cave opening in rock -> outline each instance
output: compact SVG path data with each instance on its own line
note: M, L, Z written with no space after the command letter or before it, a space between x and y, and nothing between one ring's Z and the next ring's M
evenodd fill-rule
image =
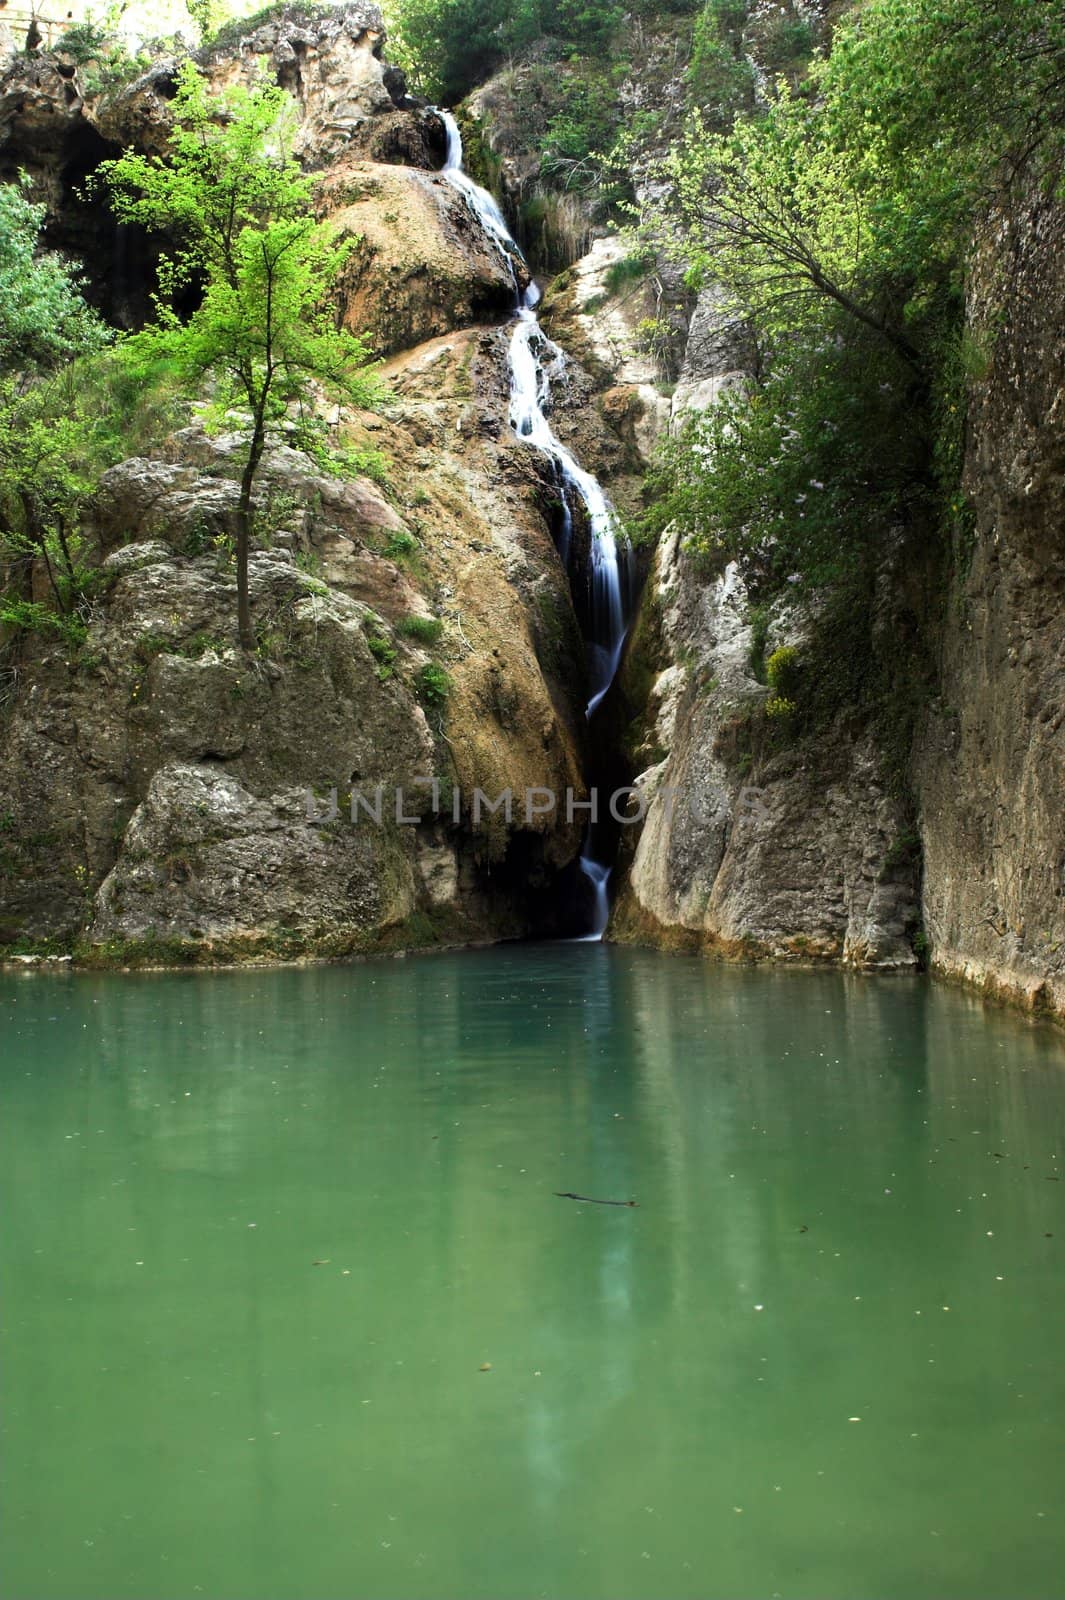
M158 267L170 241L138 224L119 221L110 211L104 194L86 187L102 162L121 154L121 147L110 143L87 125L82 125L70 136L59 173L58 207L45 226L45 243L77 259L83 265L86 298L111 326L124 330L140 329L153 315L153 297L158 289ZM175 298L175 309L183 318L191 314L200 303L203 288L197 279L186 284Z

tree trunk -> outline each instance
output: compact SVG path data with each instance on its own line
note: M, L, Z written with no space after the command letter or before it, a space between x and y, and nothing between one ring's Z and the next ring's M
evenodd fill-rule
M26 536L36 548L43 562L47 576L55 598L57 609L60 615L65 614L66 608L48 552L46 535L36 514L36 510L31 496L24 489L20 493L25 519L25 528Z
M256 645L250 606L248 578L248 563L252 516L252 493L256 474L264 449L265 431L263 417L256 415L249 452L242 476L237 511L236 574L237 589L238 631L241 646L248 653L254 652Z

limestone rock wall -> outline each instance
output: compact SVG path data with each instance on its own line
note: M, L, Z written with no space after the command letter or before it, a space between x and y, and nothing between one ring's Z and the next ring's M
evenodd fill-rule
M554 818L471 818L473 788L581 787L581 725L571 694L583 671L575 621L544 513L536 458L499 429L506 396L506 345L500 331L472 329L411 351L387 369L394 396L386 416L352 420L358 439L382 444L401 492L321 476L307 457L278 444L266 461L250 586L260 651L250 660L236 648L229 515L236 495L233 437L207 438L195 427L169 441L163 459L125 461L103 479L94 530L111 552L103 563L104 591L76 655L39 641L5 680L10 693L0 713L0 932L6 940L80 938L85 947L167 949L181 943L213 959L261 953L335 953L444 939L483 939L550 929L554 881L578 851L580 830L554 827ZM378 784L386 791L383 827L346 820L352 788L373 797ZM430 663L448 674L447 701L426 700L420 685ZM340 815L321 826L308 815L308 790L325 802L337 790ZM406 790L405 815L424 813L419 824L395 824L395 788ZM433 813L426 776L441 780L440 816ZM451 810L454 787L464 796L457 822Z
M550 815L524 817L524 788L582 789L584 659L568 589L551 537L552 491L541 460L508 432L507 320L514 284L455 191L433 172L444 146L439 118L404 102L401 81L379 60L383 33L377 8L355 4L310 22L296 9L202 60L217 86L266 68L294 93L302 112L301 149L320 170L320 210L361 240L338 291L344 321L375 339L390 397L379 414L329 413L336 439L379 454L377 478L331 479L277 434L262 468L249 581L259 648L251 659L236 647L232 535L242 439L188 426L107 472L98 488L87 529L102 552L101 581L83 644L73 650L42 634L0 643L0 945L47 941L116 959L218 959L344 952L550 932L558 909L557 879L573 868L581 832ZM11 67L0 86L0 142L10 161L37 140L40 189L62 227L71 148L90 164L128 137L151 149L167 128L166 64L105 105L90 104L66 62L44 59ZM373 797L384 790L382 826L347 820L351 791ZM492 798L509 786L518 796L512 815L472 812L475 788ZM396 821L395 789L404 789L404 819Z
M934 968L1035 1008L1065 1016L1065 245L1065 211L1044 193L1030 192L1001 205L989 218L978 248L970 287L969 318L972 335L988 362L972 391L964 485L976 518L971 549L964 553L942 630L940 696L930 709L914 760L924 855L924 917Z
M873 727L848 722L776 755L738 747L736 735L765 694L749 668L749 608L736 570L709 577L682 552L677 531L658 552L628 668L629 683L650 679L635 757L649 802L647 821L631 840L611 929L616 937L689 942L737 955L827 956L863 966L912 966L915 950L936 970L1037 1011L1065 1017L1065 385L1065 261L1061 205L1041 191L1013 192L988 219L975 254L969 291L968 331L985 364L971 389L964 485L974 518L971 542L955 552L949 592L925 595L923 644L935 662L935 687L920 713L902 784L884 781L890 763ZM672 413L713 403L724 388L743 381L744 354L719 333L710 289L693 312ZM887 562L874 625L890 629L900 573ZM803 619L776 612L769 646L794 641Z
M645 594L636 650L641 671L654 673L637 764L649 759L636 780L648 808L626 871L610 929L615 938L691 944L731 956L839 960L858 967L913 968L912 935L919 919L912 855L900 845L908 830L904 805L884 781L879 753L870 732L840 732L753 759L735 746L735 731L768 694L751 671L750 608L736 565L709 579L681 549L678 529L662 544Z

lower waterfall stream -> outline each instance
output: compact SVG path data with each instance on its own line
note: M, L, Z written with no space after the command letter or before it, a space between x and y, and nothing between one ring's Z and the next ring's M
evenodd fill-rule
M590 534L588 590L586 598L589 698L584 712L589 723L599 709L616 676L630 620L625 607L630 550L619 536L615 514L597 479L584 469L556 436L548 420L552 381L563 375L566 354L544 334L535 311L541 293L533 282L522 292L514 270L514 260L523 258L495 199L464 171L461 133L452 114L436 108L448 138L442 176L460 192L509 270L514 284L516 318L508 352L511 381L509 420L516 436L549 459L558 478L563 505L562 527L556 546L573 588L574 575L570 564L573 524L570 496L575 494L584 510ZM594 810L578 863L593 892L593 918L589 939L600 940L608 922L610 863L600 853Z

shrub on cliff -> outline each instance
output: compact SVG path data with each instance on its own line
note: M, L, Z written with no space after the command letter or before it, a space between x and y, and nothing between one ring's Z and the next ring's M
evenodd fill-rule
M24 377L51 370L70 357L101 346L108 337L105 327L85 303L77 274L62 256L40 249L46 207L31 202L23 182L0 184L0 377L20 372Z
M506 59L540 40L554 40L561 46L595 57L607 56L626 9L614 0L398 0L398 45L415 80L426 92L449 104L460 100Z

